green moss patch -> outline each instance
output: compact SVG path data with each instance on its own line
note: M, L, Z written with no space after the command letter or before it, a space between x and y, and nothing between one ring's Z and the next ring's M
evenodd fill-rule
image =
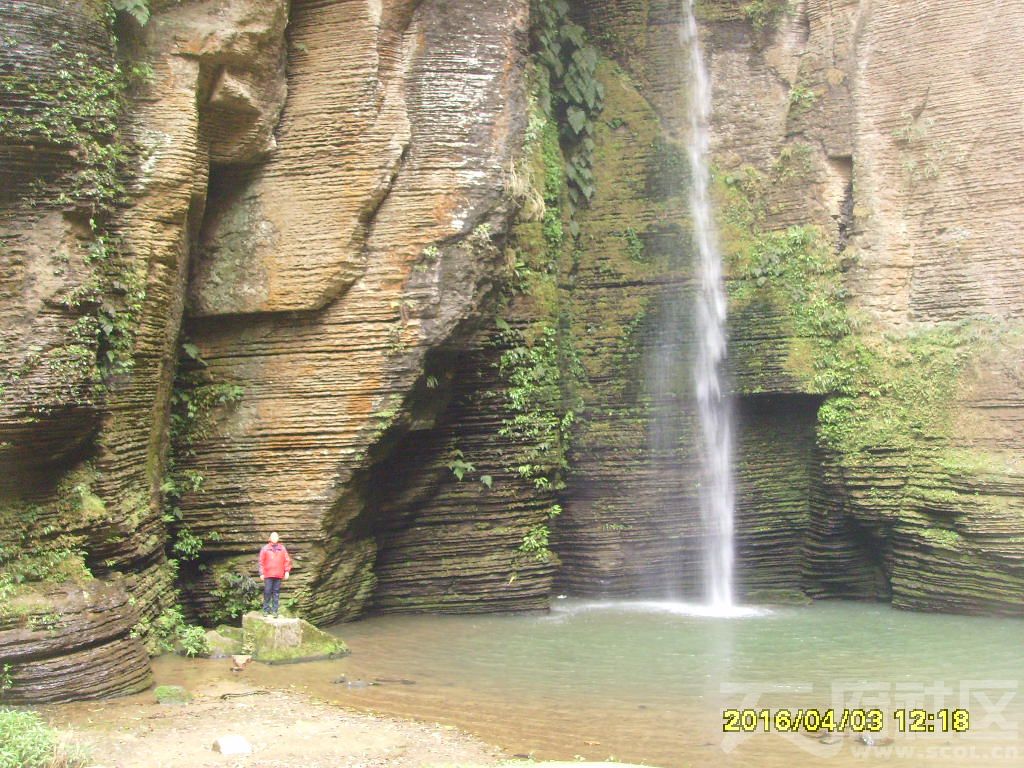
M175 685L159 685L154 690L154 696L157 702L162 705L181 705L189 703L192 699L192 695L185 688Z

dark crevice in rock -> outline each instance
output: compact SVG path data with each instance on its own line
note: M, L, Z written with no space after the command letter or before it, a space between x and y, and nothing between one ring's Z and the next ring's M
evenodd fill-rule
M517 476L513 463L518 447L513 438L500 436L503 420L511 417L497 366L503 350L492 327L480 329L461 343L432 354L410 410L410 428L386 460L374 466L370 473L368 509L380 549L375 566L376 586L370 607L375 612L437 611L442 612L487 612L546 608L555 563L519 550L529 528L543 521L555 500L552 492L538 491L531 481ZM457 461L472 465L459 480L453 469Z
M841 190L841 198L837 201L836 210L830 215L837 225L836 248L840 253L845 250L852 235L854 204L853 158L849 156L834 156L828 158L828 164L829 170L835 177Z

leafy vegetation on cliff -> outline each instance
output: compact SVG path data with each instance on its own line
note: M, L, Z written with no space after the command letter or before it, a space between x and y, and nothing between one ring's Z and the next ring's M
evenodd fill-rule
M36 207L54 205L83 222L80 244L87 273L60 301L76 319L68 335L68 342L37 357L36 365L46 365L55 381L62 382L59 404L90 403L103 395L105 382L131 369L135 334L145 297L144 277L131 257L124 253L113 223L117 209L127 198L126 182L133 152L120 127L130 83L126 68L111 55L117 49L112 12L104 18L109 40L108 55L92 55L74 47L64 32L64 41L53 44L48 54L56 65L40 74L24 75L16 71L0 78L0 138L7 146L24 147L49 157L48 170L32 181L24 196ZM3 44L16 48L20 43L16 37L6 36Z
M751 24L755 31L764 32L777 26L782 17L791 10L791 0L750 0L742 5L742 13Z
M131 16L141 27L148 23L151 12L148 0L110 0L111 6L115 11L124 13Z
M166 653L180 652L189 657L208 655L210 650L203 627L190 625L186 622L182 609L177 606L170 606L154 619L144 619L133 629L132 636L143 640L150 657Z
M584 30L569 19L567 3L560 1L535 0L532 6L535 53L527 131L521 161L516 165L517 189L511 190L520 207L508 248L513 266L510 300L529 306L531 319L527 324L498 318L496 343L504 350L497 365L506 387L507 406L512 415L504 420L499 434L521 448L510 459L512 471L543 493L563 490L572 430L579 404L573 393L575 383L583 374L570 333L570 323L559 295L558 274L567 255L578 246L578 226L573 218L577 206L586 204L594 194L592 170L594 118L603 103L603 86L596 78L597 52L587 42ZM552 502L544 519L530 528L523 537L519 552L544 560L550 559L549 522L561 513L561 505Z
M179 468L179 462L182 457L194 455L194 444L209 436L213 427L213 417L218 408L239 402L244 390L240 385L212 380L196 346L186 341L181 346L178 368L172 393L169 438L171 447L166 477L161 489L164 495L164 520L172 534L171 557L192 560L198 559L205 542L194 534L183 518L180 503L184 495L203 492L204 477L198 471Z
M746 346L737 368L745 392L789 389L824 396L817 414L816 438L826 458L824 472L849 494L845 503L856 516L898 527L901 535L960 552L970 551L970 541L958 529L958 519L980 506L998 503L990 496L970 496L957 489L965 482L978 488L978 471L960 461L954 431L955 406L968 364L989 345L995 331L980 322L952 322L883 333L849 306L843 278L853 259L817 226L770 227L772 204L786 187L808 178L812 170L806 152L798 145L786 149L766 174L746 167L717 175L722 240L729 260L731 313L734 337L762 339L765 326L778 338Z
M600 113L604 99L604 89L596 74L599 57L598 51L588 41L586 31L571 19L569 3L564 0L531 0L532 39L536 52L536 61L548 71L548 88L539 93L540 107L557 124L565 150L565 175L568 185L569 199L575 206L585 206L595 194L593 162L595 117Z
M92 573L85 563L89 526L101 527L107 521L107 511L102 501L92 492L91 487L95 480L95 469L87 465L63 478L55 491L56 501L50 504L35 504L10 499L0 500L0 616L34 611L38 607L29 599L25 603L14 598L19 595L29 597L40 584L92 580Z
M556 123L540 105L548 80L538 72L521 174L525 187L531 190L523 199L535 201L532 207L522 207L518 224L514 227L510 248L515 260L511 284L512 300L526 301L534 319L525 326L498 318L496 344L504 350L498 362L499 375L505 384L507 406L512 415L504 420L498 434L521 448L509 459L511 471L530 482L540 491L556 491L564 487L563 476L568 467L567 454L574 412L565 402L563 374L566 362L564 337L560 330L557 273L563 248L567 246L562 207L566 179ZM543 560L549 558L547 520L535 524L524 536L520 551ZM553 504L548 517L556 516L560 508Z

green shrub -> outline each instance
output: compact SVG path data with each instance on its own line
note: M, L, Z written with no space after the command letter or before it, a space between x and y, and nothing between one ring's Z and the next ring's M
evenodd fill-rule
M218 574L215 578L218 587L211 591L211 595L216 601L217 606L211 614L211 618L215 623L227 622L239 619L244 613L260 609L262 589L260 583L250 576L236 571L229 571Z
M744 15L757 33L763 33L774 30L783 16L792 11L789 0L752 0L741 7Z
M567 180L570 200L578 207L587 207L595 192L593 165L595 119L603 107L604 87L596 75L600 54L589 42L586 31L572 20L569 3L564 0L534 0L531 4L532 40L537 61L549 74L549 88L542 109L557 120L565 149L564 173Z
M190 625L186 625L178 632L178 643L182 652L188 657L203 656L209 655L209 648L204 628L200 626Z
M152 656L179 651L190 657L210 654L203 627L193 626L186 623L181 608L176 605L165 610L154 620L144 619L132 629L132 637L145 638L147 652Z
M542 523L530 528L523 538L519 550L520 552L533 555L538 561L545 562L550 558L551 552L549 548L549 543L550 529L546 524Z
M123 12L131 16L141 26L145 26L149 20L151 13L148 0L111 0L111 5L114 10L119 12Z
M0 768L76 768L88 764L88 758L84 750L80 747L63 743L55 732L45 724L37 714L28 711L10 708L0 708Z

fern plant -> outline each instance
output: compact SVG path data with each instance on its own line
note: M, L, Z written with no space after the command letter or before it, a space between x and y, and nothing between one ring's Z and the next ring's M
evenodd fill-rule
M150 15L149 0L111 0L111 5L115 11L124 13L132 17L140 26L144 26L148 22Z

